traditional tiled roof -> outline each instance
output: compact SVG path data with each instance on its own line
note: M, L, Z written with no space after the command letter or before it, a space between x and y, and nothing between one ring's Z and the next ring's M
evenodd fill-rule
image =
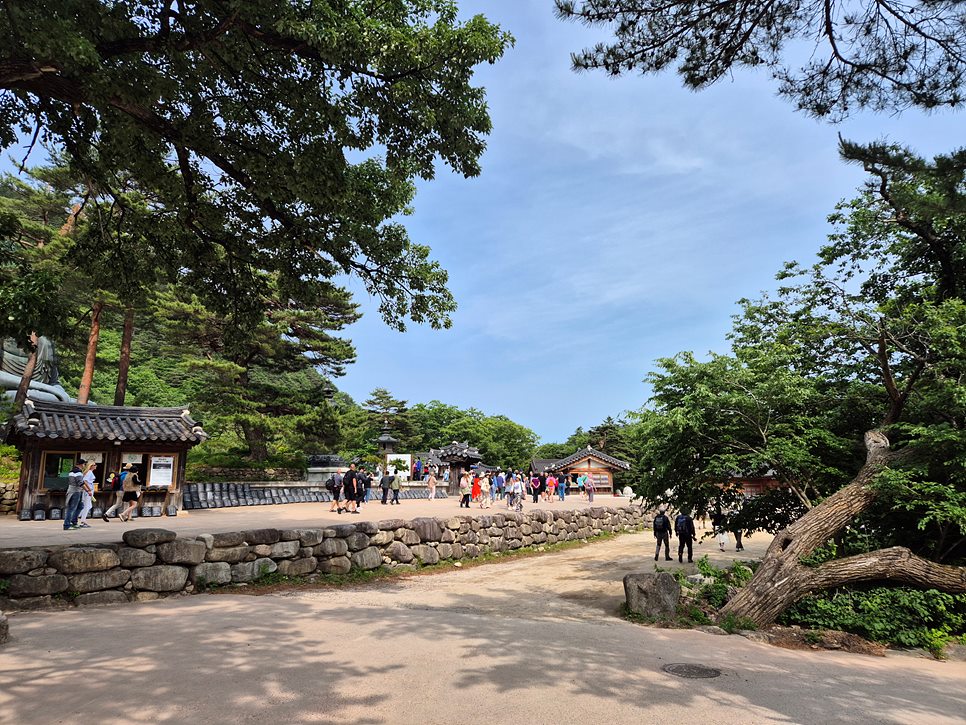
M629 470L631 466L626 462L598 451L588 446L565 458L555 462L548 470L560 470L566 468L579 461L588 457L593 457L604 463L608 464L612 467L624 470Z
M477 448L471 447L465 442L461 443L455 441L439 450L439 457L442 461L450 463L457 462L479 461L483 459Z
M562 459L541 459L533 458L531 462L530 470L534 472L541 473L545 472L549 470Z
M152 408L89 405L28 400L23 408L13 419L13 434L28 438L148 442L181 442L196 444L208 439L200 423L191 418L188 410L183 408Z

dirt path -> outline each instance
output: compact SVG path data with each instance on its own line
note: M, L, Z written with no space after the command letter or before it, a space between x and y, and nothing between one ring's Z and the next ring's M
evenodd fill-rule
M412 577L349 590L312 590L260 596L193 596L118 608L18 614L11 618L12 641L0 651L0 723L49 723L95 719L105 723L155 722L392 723L742 723L963 723L966 710L966 664L903 658L877 658L837 653L788 651L734 637L645 628L614 618L624 572L652 568L650 535L634 534L559 553L432 575ZM682 680L662 672L662 665L681 662L713 665L723 672L716 679Z

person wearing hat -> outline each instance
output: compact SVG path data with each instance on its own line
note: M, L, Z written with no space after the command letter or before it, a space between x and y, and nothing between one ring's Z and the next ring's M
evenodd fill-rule
M105 522L109 522L109 517L119 509L123 501L123 481L132 469L132 465L129 463L124 466L119 475L110 475L107 480L112 482L110 490L114 492L115 498L113 505L102 514L102 518Z
M672 527L670 519L666 514L666 506L660 505L658 515L654 518L653 525L653 531L654 535L657 540L657 544L654 559L658 560L663 544L665 555L665 560L670 561L671 559L669 552L669 543Z

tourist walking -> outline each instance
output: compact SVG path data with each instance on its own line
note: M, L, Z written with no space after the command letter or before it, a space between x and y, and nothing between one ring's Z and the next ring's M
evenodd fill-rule
M471 497L472 501L476 502L480 500L481 488L480 479L478 475L474 474L472 482L471 493Z
M79 528L88 528L91 526L87 522L87 517L92 507L95 484L95 476L94 471L96 468L96 462L88 462L85 466L83 470L81 497L81 509L78 518L77 524Z
M119 519L126 522L130 520L131 516L137 507L137 502L140 496L140 491L137 470L132 468L123 479L122 486L122 502L129 504L118 516Z
M670 561L671 559L669 552L669 542L671 530L671 522L666 513L666 507L662 505L659 509L659 513L655 518L653 522L653 532L657 542L654 559L657 562L663 544L665 555L665 560Z
M77 521L82 505L83 477L84 473L80 465L75 464L68 474L68 484L65 496L65 504L63 524L64 530L75 529L79 529ZM78 464L85 464L86 462L82 460Z
M678 550L678 557L679 563L683 563L683 552L686 545L688 555L687 562L693 563L693 542L696 541L696 533L693 519L689 514L682 512L677 515L674 524L675 533L679 539Z
M110 523L109 516L115 513L121 505L123 496L122 483L127 471L123 470L119 473L111 472L108 476L105 485L106 489L113 493L114 497L112 504L107 510L102 513L102 519L106 522ZM129 470L131 464L126 464L125 469Z
M480 495L479 504L481 509L490 508L491 492L491 482L488 474L484 473L479 483L480 489Z
M329 512L336 511L341 514L342 508L340 505L340 497L342 489L342 483L343 477L340 470L336 470L329 478L326 483L326 487L332 496Z
M429 476L427 480L427 484L429 492L428 495L428 500L435 500L437 481L436 474L434 470L430 470Z
M494 480L496 497L503 501L505 493L506 478L502 471L498 471L497 475Z
M558 477L557 484L557 488L558 496L560 501L565 501L568 478L566 474L562 474Z
M371 484L371 480L368 473L364 468L360 468L357 474L356 496L357 510L361 510L362 507L368 500Z
M357 507L357 484L358 474L355 463L351 463L349 469L343 476L342 482L343 492L343 497L345 501L345 512L354 514L359 513Z
M532 501L535 505L539 502L540 488L540 483L539 476L533 475L530 479L530 493L532 497Z
M382 491L381 505L387 505L390 488L395 478L394 476L389 473L389 469L387 468L382 476L380 480L380 487Z
M460 479L459 486L459 491L461 496L460 507L470 508L470 499L472 491L472 486L468 472L463 472Z
M399 497L401 485L401 483L398 476L392 476L392 479L390 483L390 488L392 492L392 499L390 503L394 505L399 505L400 503Z
M716 535L717 542L719 546L719 550L723 552L730 541L728 535L726 528L726 518L720 511L711 516L712 529Z
M512 479L510 502L508 507L518 512L522 511L523 507L524 487L522 478L518 474Z
M589 504L594 502L594 496L596 489L595 484L590 477L585 477L585 490L587 494Z
M587 478L585 474L580 474L577 479L577 483L578 493L582 499L586 497L585 490L585 485Z

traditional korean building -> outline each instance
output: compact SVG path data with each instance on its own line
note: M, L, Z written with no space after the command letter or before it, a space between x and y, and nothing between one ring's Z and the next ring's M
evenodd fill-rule
M188 410L181 408L150 408L86 405L72 403L37 401L28 399L21 412L13 417L7 440L21 452L22 460L18 494L18 510L63 508L69 470L81 460L98 462L95 477L99 488L110 471L120 471L125 464L132 463L145 490L140 506L180 506L188 450L208 438L200 423L192 419ZM112 492L98 492L96 505L114 501Z
M614 492L614 476L616 472L630 470L630 464L626 462L603 453L588 446L563 459L532 459L530 467L530 474L551 473L565 476L572 486L580 475L587 475L594 485L598 493Z

